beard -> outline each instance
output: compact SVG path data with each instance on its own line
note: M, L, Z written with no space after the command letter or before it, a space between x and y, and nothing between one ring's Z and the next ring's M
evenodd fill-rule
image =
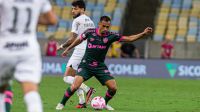
M78 14L73 16L74 19L80 16L81 14L82 13L78 13Z
M109 32L107 31L102 31L101 34L104 35L108 35Z

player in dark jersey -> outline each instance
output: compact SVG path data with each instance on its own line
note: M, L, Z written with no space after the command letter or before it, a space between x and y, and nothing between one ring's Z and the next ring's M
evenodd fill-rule
M85 54L79 66L77 73L78 74L75 78L75 80L73 84L67 90L65 94L68 98L68 100L72 94L77 90L82 83L83 82L89 79L94 76L102 85L106 85L108 89L105 96L106 105L110 99L114 96L117 90L116 82L113 77L110 73L107 67L104 62L108 49L111 44L116 41L131 42L132 42L142 37L151 33L152 33L152 28L148 27L141 33L140 33L136 35L126 36L122 36L116 33L110 32L109 31L110 25L111 27L111 22L110 18L106 16L102 16L99 23L99 27L95 29L89 29L84 32L81 36L81 37L76 40L64 51L62 55L65 56L69 53L70 50L80 43L86 39L87 43ZM105 108L109 110L115 110L112 108L107 108L107 105Z

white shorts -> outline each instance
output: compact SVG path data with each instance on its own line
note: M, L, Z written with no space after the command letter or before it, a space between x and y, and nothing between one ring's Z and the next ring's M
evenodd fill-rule
M71 67L75 70L77 70L80 63L85 53L85 49L75 49L72 55L69 59L66 67Z
M39 47L37 44L33 47L31 47L33 43L28 43L29 46L26 48L19 50L11 50L4 47L5 45L5 44L0 42L0 52L1 50L0 57L0 83L1 81L0 85L7 83L10 80L14 77L17 81L22 82L32 82L37 84L41 81L42 71L41 57Z

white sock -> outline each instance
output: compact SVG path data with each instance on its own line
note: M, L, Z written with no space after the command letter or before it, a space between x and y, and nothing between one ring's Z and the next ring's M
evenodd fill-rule
M39 93L35 91L31 91L33 92L30 92L26 94L25 94L24 98L28 111L29 112L43 112L42 105L42 103Z
M84 91L82 89L78 89L77 92L77 94L79 98L79 104L81 104L85 103Z
M72 84L73 83L75 78L71 76L66 76L64 77L63 78L64 82L69 83L67 84ZM89 87L83 83L82 83L80 87L80 88L86 92L87 93L90 89L90 87Z
M80 88L86 92L87 93L90 89L90 87L89 87L83 83L82 83L80 87Z
M74 81L75 78L71 76L67 76L63 77L64 82L70 84L71 85Z
M5 107L5 101L4 103L5 95L2 93L0 93L0 112L6 112Z

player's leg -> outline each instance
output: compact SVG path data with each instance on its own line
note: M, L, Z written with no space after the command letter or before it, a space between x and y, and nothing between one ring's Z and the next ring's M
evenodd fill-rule
M64 82L65 82L71 85L72 84L74 80L74 76L76 75L76 72L81 61L81 58L80 57L72 56L69 60L67 66L66 71L64 75L64 79L63 77ZM89 98L91 98L91 97L95 92L94 88L89 87L83 83L82 83L80 87L77 91L77 94L79 98L79 104L75 107L78 108L86 108L86 104L89 102ZM63 106L59 104L58 105L57 107L60 108L59 107L63 108ZM84 93L85 91L86 95L86 101L85 101ZM61 109L57 109L59 110ZM84 89L84 92L83 91Z
M7 86L6 83L5 85L1 85L0 88L0 112L6 112L4 98L5 100L5 94L4 93Z
M111 100L116 93L117 89L116 81L114 79L106 81L105 85L106 85L108 89L106 93L105 98L106 104Z
M68 100L80 86L83 82L84 80L82 76L75 76L75 79L73 83L70 87L69 86L64 94L62 101L60 103L63 105L65 105Z
M1 57L0 55L0 112L6 112L5 105L5 100L6 96L5 98L6 95L4 94L7 87L8 87L9 83L10 80L12 79L14 71L15 65L16 60L15 59L8 56L4 57ZM7 58L8 57L10 58Z
M17 64L15 74L14 74L17 81L20 83L23 90L24 96L24 100L27 108L27 112L43 112L42 101L40 95L38 91L38 84L40 83L42 75L42 69L41 58L39 54L39 53L37 54L32 54L32 56L21 56L20 59L19 63Z
M10 84L6 89L6 91L4 93L6 97L5 98L6 112L10 112L11 111L11 107L12 103L13 94Z
M66 72L65 70L64 79L63 77L64 82L65 82L71 85L73 83L76 73L76 71L78 67L79 62L74 62L78 60L73 60L73 63L71 65L67 65ZM83 91L87 93L91 88L83 83L82 83L80 87L80 89L85 90ZM68 64L72 63L70 62L70 60ZM71 66L74 65L73 67Z
M109 104L108 106L108 102L112 99L115 94L117 90L117 88L116 81L115 81L113 76L111 76L109 71L108 70L106 66L106 69L101 70L97 71L96 70L96 74L95 76L99 81L102 85L106 85L108 89L106 92L106 94L104 98L106 102L106 106L105 109L110 110L114 110L114 108L112 108Z
M76 72L72 67L73 66L70 66L66 67L66 69L63 79L65 83L66 81L66 83L71 85L74 81L75 77L74 79L75 75L75 71ZM84 95L84 91L82 89L78 89L77 92L77 94L79 98L79 104L75 107L78 108L86 108L85 99ZM64 107L65 106L61 103L59 103L56 107L57 110L62 110ZM61 101L65 101L63 100L64 98L65 100L64 96L63 98Z
M41 97L40 96L38 92L38 85L34 83L30 82L21 82L21 85L23 89L25 103L27 107L28 111L29 112L43 112L42 105Z
M106 102L106 106L105 109L109 110L113 110L115 109L108 104L108 103L113 97L116 93L117 90L116 81L114 79L106 81L105 85L106 85L108 89L104 98Z

